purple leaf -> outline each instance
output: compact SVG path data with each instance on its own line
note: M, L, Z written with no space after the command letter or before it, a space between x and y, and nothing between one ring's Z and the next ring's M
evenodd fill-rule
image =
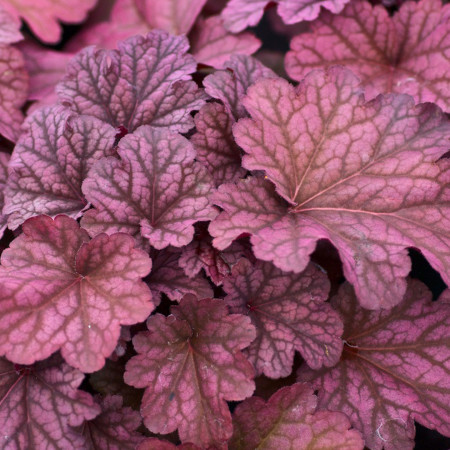
M7 44L11 44L19 41L23 39L21 32L20 34L21 23L19 19L13 14L7 10L3 4L0 4L0 45Z
M278 13L286 24L294 24L305 20L312 21L318 17L321 7L325 8L334 13L339 13L349 0L277 0L278 8ZM268 0L230 0L222 13L224 21L225 27L232 32L238 32L243 30L248 27L257 25L263 15L264 9L272 1Z
M445 435L450 436L450 414L448 406L450 401L450 377L448 329L450 325L450 305L441 301L431 302L431 294L419 281L410 281L405 297L399 305L388 311L367 311L360 308L350 284L344 284L332 302L344 319L344 338L346 343L340 363L336 367L315 372L308 368L300 369L299 376L301 380L312 380L315 388L319 389L319 407L344 412L350 419L353 426L362 433L369 448L375 450L413 449L414 443L414 420Z
M403 95L382 96L365 104L356 78L344 68L332 68L328 72L312 71L296 89L282 79L261 80L251 87L243 104L253 117L240 120L233 130L238 144L249 154L243 157L243 166L250 170L264 170L284 202L261 181L220 188L214 202L225 210L211 226L210 231L216 239L213 244L221 250L242 233L251 233L256 258L269 260L282 270L300 272L305 268L319 238L329 239L340 253L345 276L355 287L357 296L365 307L371 309L392 307L400 301L406 289L405 277L411 269L406 247L417 247L449 285L450 243L448 232L450 225L449 192L446 188L450 180L449 160L439 158L448 151L449 124L438 108L430 104L414 106L411 98Z
M134 36L118 44L118 50L102 50L91 46L81 51L68 65L65 79L56 87L61 102L76 112L93 116L116 127L123 126L129 133L144 124L186 133L194 125L190 113L203 105L205 96L191 79L191 75L196 69L195 59L186 53L189 47L187 39L182 36L176 37L159 30L150 32L147 36Z
M201 276L190 278L179 264L181 253L179 249L168 248L160 251L152 250L151 254L152 260L152 270L146 280L152 292L154 303L158 304L162 293L166 294L171 301L180 301L185 294L193 294L199 299L212 297L213 292L207 280Z
M198 221L209 220L215 217L216 211L210 204L208 196L213 190L211 178L204 167L194 161L195 152L188 140L178 134L155 128L144 126L123 138L119 143L119 153L121 160L112 157L99 160L91 170L83 185L83 192L96 209L85 214L82 224L93 235L103 232L125 231L139 238L141 243L146 242L141 238L146 238L151 245L159 250L170 245L179 247L188 244L193 238L193 224Z
M210 446L223 449L232 432L231 416L225 400L238 401L250 396L254 391L253 368L240 351L248 346L255 336L255 330L249 319L241 315L229 315L223 301L214 299L197 300L194 296L190 295L183 298L179 306L172 307L172 314L168 317L157 314L150 317L147 322L149 332L140 333L132 340L138 354L128 362L125 375L125 382L134 386L146 388L141 408L144 423L149 430L155 433L169 433L178 428L179 435L182 442L191 442L203 448Z
M97 0L6 0L1 3L13 17L18 21L19 17L26 21L29 26L39 39L49 44L56 44L60 39L62 31L58 21L66 23L78 23L83 21L86 17L87 13L95 4Z
M343 413L326 411L316 411L317 399L312 390L307 384L297 383L278 390L266 403L261 397L253 397L244 401L236 408L233 419L234 432L229 444L232 449L236 450L259 449L263 450L280 449L311 450L327 449L362 450L365 445L360 434L354 430L349 430L350 424L348 419Z
M81 185L91 167L96 160L112 154L116 131L111 126L91 117L76 115L59 106L41 108L26 120L26 131L24 131L15 148L10 162L9 175L5 193L5 203L4 214L10 214L7 225L14 230L28 218L41 214L46 214L53 217L59 214L66 214L74 218L79 217L88 204L81 191Z
M217 103L208 103L201 108L199 112L195 117L195 124L197 132L192 136L191 141L197 153L197 160L208 169L214 180L217 187L225 182L236 181L246 175L247 171L241 167L241 157L242 151L235 142L232 132L232 127L234 120L226 109L225 106Z
M256 339L244 352L256 369L257 375L263 374L272 378L286 377L291 373L295 350L299 351L310 367L317 369L323 366L331 367L337 363L341 354L343 344L340 338L343 330L343 325L339 316L328 303L324 303L328 296L329 284L327 276L311 263L302 274L284 273L269 263L257 262L254 267L248 260L241 260L233 267L231 276L224 279L224 289L227 294L225 301L230 307L232 313L244 314L250 317L257 330Z
M84 435L89 448L95 449L120 450L133 450L145 438L135 431L141 424L141 419L139 413L128 407L123 407L123 401L121 397L108 395L100 401L101 413L93 419L85 421L79 429L79 432Z
M199 18L190 36L192 54L199 63L209 65L219 69L226 68L226 63L233 55L240 54L250 55L256 52L261 45L261 41L252 34L247 32L236 35L230 33L224 28L222 19L218 16L212 16L205 19Z
M19 366L4 359L0 359L0 428L2 432L2 448L6 449L57 448L77 449L86 448L85 439L72 428L78 426L85 420L90 420L99 414L100 410L89 393L77 389L84 377L82 373L64 363L59 356L55 355L47 360L37 363L32 366Z
M205 87L205 91L214 98L222 101L229 113L233 116L235 120L247 116L246 110L241 101L250 85L262 78L267 78L276 77L275 73L263 65L257 60L249 56L243 55L233 55L228 63L224 64L227 70L218 71L206 77L203 83Z
M6 228L7 220L6 215L2 213L3 208L4 204L4 192L7 178L8 166L10 159L10 155L6 153L0 151L0 239L3 235L3 233Z
M76 221L66 216L57 216L54 221L46 215L27 220L23 225L23 234L16 238L2 254L0 272L0 306L2 313L0 320L0 354L5 354L8 359L19 364L30 364L37 360L45 358L59 349L67 362L85 372L92 372L101 368L107 356L113 351L120 335L120 324L132 324L143 321L153 309L150 290L140 279L149 273L151 266L151 261L147 254L134 248L135 242L130 236L120 233L109 236L102 234L90 240L86 231L78 226Z
M312 68L323 68L337 64L345 65L356 73L365 87L366 95L369 100L380 93L394 92L411 94L417 102L434 102L446 111L450 111L450 80L447 75L450 62L450 6L442 6L441 0L423 0L419 2L405 2L392 18L382 5L373 7L368 1L355 0L350 3L340 15L323 14L320 19L312 24L312 33L303 34L293 39L291 44L292 50L286 57L286 69L290 77L300 81Z
M14 142L18 139L20 132L20 126L24 119L21 109L27 98L28 82L28 75L25 69L24 59L20 51L13 47L8 45L0 45L0 73L2 74L0 80L0 134Z
M136 450L177 450L175 449L184 450L201 450L200 447L190 443L182 444L178 446L168 441L164 441L156 438L149 438L144 441L138 446Z

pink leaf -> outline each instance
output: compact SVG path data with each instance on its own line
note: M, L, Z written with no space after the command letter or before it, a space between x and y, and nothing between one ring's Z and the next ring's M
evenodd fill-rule
M206 230L201 230L194 240L188 246L183 248L179 263L189 277L191 277L191 283L195 283L198 278L198 273L203 269L214 284L218 286L222 284L224 278L231 273L231 269L242 257L252 258L251 249L241 242L233 242L231 246L224 250L220 251L212 246L211 239Z
M144 124L186 133L194 125L190 113L203 105L205 97L203 93L191 79L191 75L196 69L196 63L192 56L187 55L188 41L184 36L176 37L159 30L150 32L147 36L134 36L118 44L119 50L103 50L93 47L89 47L82 51L68 64L66 78L57 86L57 92L62 103L78 113L93 116L116 127L123 126L129 133Z
M336 64L344 64L358 75L366 89L366 96L370 99L381 93L394 92L411 94L417 102L434 102L446 111L450 111L450 80L447 75L450 61L450 6L442 6L441 0L423 0L419 2L405 2L391 19L382 5L373 7L366 1L355 0L350 3L340 15L323 14L320 19L312 24L312 32L293 39L291 45L293 50L286 55L286 70L293 79L300 80L313 68L323 68Z
M76 221L66 216L58 216L53 220L47 216L38 216L23 223L23 234L16 238L2 254L0 272L0 306L2 313L0 320L0 352L12 361L21 364L28 364L47 357L60 348L65 361L85 372L96 371L103 366L105 359L114 349L120 334L120 324L132 324L143 321L153 309L149 288L139 279L149 274L152 260L143 251L134 249L134 240L127 234L99 235L90 241L87 232L79 227Z
M51 105L57 102L57 96L55 90L57 83L62 79L65 74L67 64L73 58L74 54L60 51L49 50L48 48L42 47L35 44L31 41L25 41L18 46L24 55L25 66L30 78L29 81L29 87L28 100L38 100L41 102L33 104L33 110L37 109L37 106Z
M17 42L23 39L21 32L20 34L21 23L19 19L8 11L3 4L0 4L0 45L5 44L9 44Z
M340 338L343 330L343 325L339 316L328 303L324 303L327 298L330 285L326 275L311 263L302 274L284 273L269 263L257 262L254 267L248 260L241 260L233 267L232 274L224 280L224 289L227 294L225 301L230 307L231 312L248 315L257 329L257 337L245 352L249 360L254 366L258 375L263 374L272 378L286 377L291 373L295 350L299 351L310 367L317 369L323 366L331 367L337 363L341 354L343 344Z
M82 373L64 363L59 356L54 356L47 360L37 363L32 366L19 366L4 359L0 359L0 428L2 432L2 448L9 449L54 448L85 448L86 443L83 437L72 428L80 424L85 420L90 420L99 414L100 410L88 393L77 389L84 377ZM39 442L39 447L34 446Z
M101 413L93 419L84 422L79 431L84 435L89 446L88 448L96 449L119 450L134 450L139 443L145 438L135 431L141 425L141 419L139 413L128 407L123 407L123 401L121 397L108 395L100 401Z
M278 13L282 18L286 24L294 24L305 20L312 21L318 17L321 7L329 10L334 13L339 13L349 0L278 0ZM243 30L248 27L257 25L263 15L264 9L270 3L270 0L230 0L222 13L224 21L225 27L232 32L238 32Z
M104 231L110 233L118 231L125 231L140 238L143 244L145 238L154 248L161 249L170 245L179 247L188 244L193 238L193 224L198 221L212 219L217 214L207 198L213 189L210 176L202 166L194 161L195 153L189 141L180 135L163 130L145 126L126 136L119 143L119 153L121 160L112 157L99 160L91 170L83 185L83 192L96 209L88 212L83 219L83 225L93 235Z
M79 217L88 204L81 191L81 185L94 161L113 153L114 142L116 131L111 126L91 117L76 115L59 106L41 108L27 119L26 127L14 150L10 163L9 176L5 193L5 214L11 214L8 221L9 228L15 229L28 218L41 214L46 214L54 217L59 214L66 214L74 218Z
M400 301L406 289L405 277L411 269L406 247L417 247L450 285L450 241L448 230L450 226L449 191L445 189L450 180L449 160L439 159L448 149L449 124L438 108L430 104L415 106L410 97L402 95L381 96L365 104L356 78L346 69L334 68L327 72L312 71L296 89L282 79L260 80L250 90L243 104L254 118L241 120L233 129L237 142L248 154L243 159L243 166L250 170L264 170L285 203L259 181L244 186L245 194L231 185L220 190L215 202L225 210L210 229L216 239L214 243L219 249L227 247L231 240L244 232L251 233L256 258L270 260L282 270L303 271L319 238L329 239L340 253L345 276L352 283L363 306L370 309L391 307ZM249 192L249 188L260 190L259 194Z
M414 440L414 420L445 435L450 436L450 412L448 407L450 400L450 375L448 333L450 322L450 305L439 301L431 303L431 294L419 281L410 281L405 298L399 305L388 311L367 311L360 308L350 284L343 285L332 303L343 316L345 328L344 335L346 344L340 363L334 368L315 372L307 368L299 372L300 379L313 380L315 388L319 389L319 407L345 412L353 426L362 433L369 448L375 450L413 449Z
M173 34L187 34L190 30L201 10L206 2L206 0L165 0L162 2L159 0L135 0L137 6L141 13L145 18L150 27L156 29L161 29Z
M2 5L17 19L20 17L25 20L37 37L43 41L50 44L55 44L60 40L61 34L61 28L58 21L66 23L78 23L84 20L89 10L94 7L97 0L5 0Z
M193 295L185 296L179 306L172 307L172 313L168 318L158 314L150 317L147 322L149 332L140 333L132 340L138 354L128 362L124 378L125 382L134 386L146 388L141 408L144 423L149 430L155 433L169 433L178 428L179 435L182 442L191 442L203 448L210 446L224 448L226 440L230 438L232 433L231 416L225 400L238 401L250 396L254 390L253 369L240 350L248 346L255 336L255 330L249 319L241 315L229 315L222 300L211 299L197 300Z
M225 106L217 103L208 103L201 108L199 112L195 117L195 124L197 132L192 136L191 141L197 153L197 160L208 169L213 178L217 187L225 182L232 182L244 177L247 171L241 167L241 156L242 152L235 142L232 132L232 127L234 120L226 109Z
M0 151L0 238L2 237L7 223L7 219L6 215L2 213L3 208L4 204L4 193L7 177L8 166L10 158L10 155L6 153Z
M185 273L179 263L181 252L179 249L168 248L163 250L158 251L152 250L151 254L152 260L152 270L146 280L152 292L154 302L158 303L162 293L166 294L171 301L180 301L185 294L193 294L200 299L212 297L213 292L207 280L203 276L198 276L192 279Z
M259 449L263 450L278 449L313 450L327 449L362 450L365 445L360 434L354 430L349 430L350 424L346 416L342 413L326 411L316 411L317 399L312 390L307 384L297 383L293 385L281 388L266 403L261 397L253 397L244 401L236 408L233 419L234 434L229 444L235 450Z
M250 55L256 52L261 45L261 41L252 34L247 32L236 35L231 34L224 28L222 19L218 16L212 16L206 19L199 18L190 36L192 49L191 50L193 55L198 62L220 69L226 67L226 63L233 55L240 54Z
M13 47L8 45L0 45L0 71L1 75L0 82L0 134L14 142L18 139L20 132L20 126L23 120L23 116L21 109L27 98L28 82L28 76L25 68L24 59L20 51Z
M275 77L276 75L269 69L263 65L257 60L251 57L243 55L233 55L230 60L225 66L227 70L218 71L213 74L206 77L203 83L205 87L205 91L214 98L222 101L228 112L236 119L247 116L247 112L241 102L249 86L256 82L258 79Z

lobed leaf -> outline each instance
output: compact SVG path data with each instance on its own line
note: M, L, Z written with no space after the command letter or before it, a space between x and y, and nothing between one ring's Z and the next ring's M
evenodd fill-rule
M136 446L145 438L135 430L141 425L141 419L139 413L128 407L123 407L123 401L121 397L117 395L109 395L100 400L101 413L93 419L85 421L78 430L85 438L89 449L108 450L135 450Z
M14 142L18 139L20 132L20 126L24 118L21 109L27 98L28 80L28 75L25 69L24 59L20 51L9 45L0 45L0 72L2 75L0 79L0 134Z
M2 237L7 224L7 219L6 215L2 212L4 204L4 192L7 178L8 166L10 159L10 155L1 151L0 152L0 238Z
M243 166L250 170L264 170L283 200L261 180L221 188L213 201L225 210L210 227L216 248L224 248L242 233L251 233L256 258L272 261L282 270L300 272L305 268L317 241L322 238L329 239L339 251L345 276L355 286L356 294L364 307L371 309L392 307L400 301L406 289L405 277L411 269L406 247L417 247L450 285L449 193L450 168L448 159L438 159L447 152L450 125L438 108L430 104L414 106L411 98L403 95L380 96L372 102L365 103L356 78L347 69L333 68L326 72L312 71L296 89L282 79L259 80L250 90L243 103L253 119L243 119L233 128L237 143L249 154L243 157Z
M278 8L278 13L286 24L292 24L304 21L311 21L317 18L322 7L334 13L339 13L349 0L277 0ZM232 32L239 32L250 26L256 26L262 17L265 9L271 2L270 0L230 0L223 11L222 16L224 20L225 27Z
M337 16L325 12L312 26L312 32L295 37L291 43L292 50L286 54L286 69L290 77L300 81L311 69L322 68L341 63L356 73L365 87L366 96L370 99L381 93L395 92L412 95L416 102L434 102L446 111L450 111L450 80L447 75L450 62L450 6L442 6L441 0L422 0L418 2L405 2L391 18L383 5L372 6L368 1L356 0L347 5L343 12Z
M83 436L77 433L73 427L80 425L85 420L91 420L100 413L100 408L94 402L90 394L77 389L84 377L81 372L65 364L57 354L47 360L39 362L31 366L19 366L4 359L0 359L0 428L2 432L2 448L6 450L32 448L86 448L86 442Z
M187 295L181 301L180 305L172 307L172 314L168 317L157 314L150 317L147 322L149 332L140 333L132 340L138 354L128 362L124 378L125 382L133 386L146 388L141 408L145 426L152 432L167 434L177 429L182 443L191 442L203 448L212 446L223 449L232 432L231 416L225 400L238 401L250 396L254 390L253 369L240 350L248 346L255 336L255 330L249 319L241 315L228 314L225 306L221 300L210 299L198 300L193 295Z
M224 289L227 295L224 300L229 306L232 313L244 314L250 317L257 330L257 337L244 352L255 368L257 375L263 374L272 378L286 377L291 373L295 350L299 351L309 366L315 369L325 366L329 367L335 365L339 360L343 344L340 338L343 331L343 325L339 316L326 301L330 285L326 276L320 269L310 264L302 274L284 273L269 263L258 262L253 266L248 260L242 259L233 267L231 275L224 279Z
M119 233L108 236L102 233L90 241L86 231L80 227L74 219L60 215L53 220L46 215L30 219L23 224L23 233L10 244L10 248L2 252L0 271L0 305L2 312L0 319L0 354L4 354L9 360L21 364L30 364L37 360L43 359L60 349L63 357L69 364L86 372L92 372L101 368L107 356L114 350L120 334L120 324L132 324L143 321L153 309L150 290L140 279L148 274L152 265L147 253L134 248L135 242L129 235Z
M212 16L205 19L199 18L190 36L191 46L191 51L196 60L200 63L212 66L216 68L221 69L226 67L226 62L235 55L241 54L250 55L256 52L261 45L261 41L252 34L247 32L236 35L230 33L224 28L223 21L219 16Z
M202 166L194 161L195 153L189 141L178 134L172 133L165 130L144 126L120 140L118 150L121 160L111 157L100 160L93 167L83 185L83 193L96 209L86 212L81 223L93 236L102 231L109 233L123 231L135 236L143 243L145 238L154 248L161 249L170 245L180 247L189 243L193 237L193 224L198 221L213 219L216 214L207 197L213 190L210 176Z
M89 170L96 160L113 154L116 131L110 126L93 117L79 116L66 110L59 105L40 109L26 119L26 128L14 149L9 168L9 175L5 192L5 204L4 213L9 215L8 224L11 229L15 229L27 219L40 214L46 214L53 217L59 214L66 214L76 219L89 206L81 191L81 185Z
M230 448L237 450L256 449L260 450L283 449L308 450L339 449L346 450L361 450L365 447L359 431L349 430L350 422L343 413L326 411L316 411L317 399L312 390L307 384L297 383L292 385L281 388L266 402L261 397L253 397L244 401L236 408L233 418L234 433L230 443Z
M67 74L56 88L61 102L77 113L93 116L115 127L123 127L130 132L145 124L186 133L194 124L190 113L203 105L205 100L204 94L191 79L191 75L196 69L195 59L187 54L188 42L185 36L172 36L162 30L155 30L144 36L135 36L118 43L118 50L103 50L93 47L89 47L81 51L67 66Z
M319 407L344 412L350 419L353 426L362 433L369 448L375 450L413 449L414 443L414 420L445 435L450 437L450 373L448 335L450 323L450 304L441 301L431 302L431 295L423 284L413 280L408 283L406 295L402 302L389 311L368 311L361 308L356 300L353 290L349 284L343 285L332 301L344 320L344 338L346 343L340 363L333 368L315 372L307 368L299 369L299 379L312 381L315 388L319 389Z

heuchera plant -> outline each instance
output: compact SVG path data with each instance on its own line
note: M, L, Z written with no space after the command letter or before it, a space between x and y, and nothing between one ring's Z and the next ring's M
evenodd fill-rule
M450 289L450 218L450 8L437 0L370 2L366 0L115 0L0 0L0 449L275 450L291 449L400 450L450 447L450 425ZM443 444L415 443L416 424ZM80 25L69 36L60 22ZM259 28L249 30L268 12Z

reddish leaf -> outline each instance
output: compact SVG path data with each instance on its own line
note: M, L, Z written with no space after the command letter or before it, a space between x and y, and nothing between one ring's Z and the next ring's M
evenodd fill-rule
M196 63L192 56L187 55L188 41L184 36L176 37L159 30L150 32L147 36L134 36L118 44L119 50L103 50L93 47L89 47L82 51L68 64L66 76L57 89L61 102L76 112L93 116L116 127L122 126L131 132L141 125L146 124L186 133L194 125L190 113L203 105L205 96L191 79L191 73L196 70Z
M222 284L224 278L231 273L231 268L243 257L252 258L251 249L246 247L242 242L233 242L230 247L222 251L217 250L212 245L210 236L206 233L201 233L192 243L182 249L182 253L179 262L180 266L191 279L192 284L198 277L198 273L203 269L214 284L218 286Z
M24 38L20 32L21 24L20 20L8 11L3 4L0 4L0 45L5 44L9 44L17 42Z
M254 390L253 369L240 350L248 346L255 336L255 330L249 319L241 315L228 315L224 302L213 299L206 299L199 301L192 295L185 296L179 306L172 307L172 315L165 317L159 314L149 317L147 324L149 332L139 334L132 340L138 355L129 360L124 378L126 382L136 387L146 387L141 409L145 424L149 430L155 433L169 433L178 428L181 442L191 442L205 449L210 445L223 449L232 432L231 417L225 400L238 401L250 396Z
M138 446L136 450L177 450L175 449L184 450L202 450L198 446L188 443L179 445L179 446L167 441L163 441L156 438L149 438L144 441Z
M286 24L292 24L306 20L310 21L317 18L322 7L327 9L334 13L339 13L349 0L277 0L278 6L278 13L282 18ZM230 0L222 13L224 21L225 27L232 32L238 32L243 30L248 27L257 25L263 15L264 9L272 0Z
M151 28L164 30L174 34L187 34L191 28L207 0L165 0L162 2L159 0L135 0L137 6L143 16Z
M357 79L346 69L334 68L327 72L312 71L296 89L282 79L260 80L251 88L243 104L254 119L243 119L233 128L237 143L249 154L243 157L243 166L250 170L264 170L286 202L277 199L277 195L260 181L255 181L259 194L249 191L249 184L240 187L245 193L232 186L221 188L215 202L226 210L209 229L216 238L214 244L220 249L229 245L230 239L244 232L251 232L256 258L270 260L282 270L300 272L305 268L318 239L328 238L339 251L345 276L352 283L363 306L371 309L392 307L400 301L406 289L405 277L411 269L406 247L419 248L434 268L440 272L446 282L450 285L450 241L448 230L450 226L449 191L446 187L450 180L449 160L439 159L448 149L449 122L433 104L414 106L411 97L400 95L381 96L372 102L364 103Z
M385 8L381 5L373 7L367 1L355 0L350 3L340 15L323 14L320 19L312 24L312 33L304 34L292 40L292 51L286 55L286 70L293 79L300 80L313 68L322 68L336 64L344 64L358 75L366 88L366 96L370 99L381 93L393 92L406 93L414 96L416 102L434 102L446 111L450 111L450 80L447 75L450 63L450 6L443 7L440 0L423 0L419 2L405 2L397 13L391 18Z
M91 420L85 421L78 431L85 436L88 449L97 450L133 450L145 438L135 431L141 423L141 419L139 413L128 407L122 407L123 401L120 396L107 396L100 401L101 412L98 416Z
M233 55L230 60L225 66L227 70L218 71L213 74L206 77L203 83L205 87L205 91L212 97L222 101L229 113L233 116L235 120L242 117L246 117L247 113L241 101L249 86L256 82L258 79L275 77L276 75L271 70L264 66L257 60L251 57L243 55Z
M231 312L249 315L257 330L257 336L245 353L256 369L257 375L263 374L272 378L286 377L291 373L295 350L299 351L310 367L317 369L323 366L333 366L338 362L342 349L341 337L343 329L342 321L328 303L324 303L328 296L329 284L326 275L311 263L302 274L284 273L269 263L257 262L254 267L248 260L241 260L233 268L231 276L224 280L224 289L228 294L224 300L230 307Z
M22 53L12 46L0 44L0 71L1 75L0 82L0 134L14 142L16 141L20 133L20 126L23 120L23 116L21 109L27 97L28 81L28 76L24 64Z
M226 68L226 63L233 55L240 54L250 55L256 52L261 45L261 41L252 34L247 32L236 35L231 34L224 28L222 19L218 16L212 16L206 19L199 18L193 31L190 36L192 54L198 62L218 68Z
M232 182L244 177L247 171L241 167L241 150L237 145L234 140L232 132L232 127L234 120L223 105L216 103L208 103L201 108L199 112L195 117L195 124L197 132L192 136L191 141L197 153L197 160L205 166L213 177L217 187L225 182Z
M369 311L361 309L349 284L344 284L332 302L344 318L346 345L340 362L336 367L316 372L306 368L299 372L300 379L313 380L315 388L319 389L319 407L344 412L350 419L353 426L362 432L368 447L374 450L412 449L414 444L414 420L445 435L450 437L450 374L448 329L450 325L450 305L439 301L431 303L431 295L419 281L410 281L405 298L399 305L388 311Z
M90 420L99 414L100 410L93 400L90 394L76 389L85 377L82 373L64 363L59 356L54 356L47 360L37 363L32 366L18 366L4 359L0 359L0 428L2 432L2 449L63 448L86 448L86 441L72 427L79 425L85 420Z
M2 212L4 204L4 191L6 183L7 178L8 164L10 159L10 155L6 153L0 151L0 238L1 238L6 227L7 221L7 217Z
M212 192L211 177L203 167L194 161L195 153L189 141L180 135L163 130L145 126L126 136L120 141L118 150L121 160L112 157L102 159L94 165L83 185L83 192L96 209L85 214L82 223L92 235L105 231L110 233L122 230L136 236L145 238L158 250L171 245L179 247L188 244L193 238L193 224L198 221L212 219L217 214L206 197Z
M59 106L41 108L27 119L26 128L16 146L10 163L9 176L5 193L5 214L11 214L8 220L9 227L14 230L28 218L41 214L47 214L53 217L59 214L66 214L76 219L88 205L81 191L81 185L93 163L101 158L112 154L116 131L111 126L91 117L78 116Z
M266 403L262 398L254 397L246 400L236 407L233 419L234 434L229 444L235 450L259 449L263 450L280 449L311 450L335 449L352 450L363 449L364 443L359 433L354 430L348 430L350 423L345 415L337 412L323 411L316 411L317 399L310 387L305 384L298 383L278 390Z
M95 4L97 0L5 0L2 4L17 20L20 17L25 20L37 37L47 43L56 43L60 40L61 34L61 28L58 21L66 23L78 23L83 21L86 17L87 13Z
M114 349L120 333L120 324L132 324L143 321L153 309L149 288L139 279L150 272L151 262L147 254L134 248L134 240L127 234L99 235L90 241L87 232L79 227L76 221L65 216L57 216L54 221L46 215L27 220L23 225L23 234L16 238L2 254L0 272L0 306L2 313L0 320L0 353L16 363L27 364L47 357L60 348L65 361L85 372L96 371L103 366L105 359Z
M172 301L180 301L185 294L193 294L200 299L211 297L213 292L207 280L201 276L196 277L192 279L184 272L179 262L181 251L177 249L170 248L158 251L153 250L151 253L152 261L152 270L146 280L151 290L155 304L159 303L160 298L162 293L166 294Z

